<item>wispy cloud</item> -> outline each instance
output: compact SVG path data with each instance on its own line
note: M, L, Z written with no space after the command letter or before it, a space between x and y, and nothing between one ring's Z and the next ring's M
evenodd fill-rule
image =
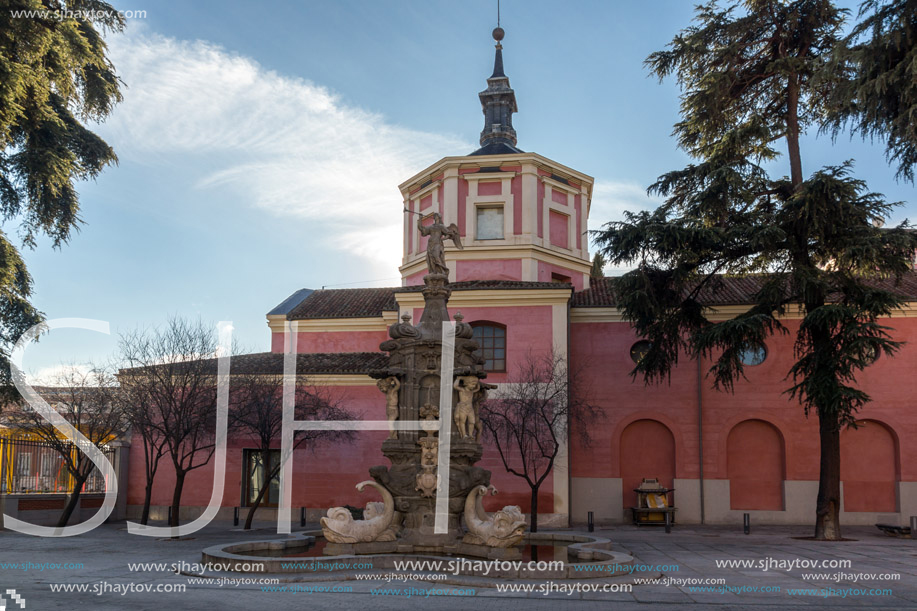
M155 163L174 153L200 157L199 188L236 193L243 201L279 216L300 221L308 238L322 240L330 247L349 249L373 261L377 272L389 272L401 262L401 198L396 185L450 151L471 149L470 144L448 136L411 130L393 125L377 114L343 103L337 94L315 83L269 71L255 61L204 41L187 42L141 32L110 39L111 56L127 86L125 97L106 126L120 155ZM355 220L360 224L359 232L351 229Z
M87 376L93 371L93 366L89 364L71 364L62 363L58 365L43 367L36 370L30 370L26 371L26 380L30 385L59 386L64 385L68 379L74 378L79 379Z
M645 187L633 183L616 181L609 181L598 179L594 187L589 223L589 230L601 229L604 224L611 221L623 220L625 211L635 212L654 209L660 205L661 201L647 195ZM605 275L618 275L627 271L632 268L605 266Z
M663 202L648 195L645 187L634 183L597 179L594 188L589 223L590 229L600 229L602 225L610 221L623 220L625 211L636 212L642 210L653 210Z
M388 122L383 116L345 103L334 91L308 80L269 71L254 60L205 41L181 41L139 30L110 39L111 56L127 86L124 100L104 127L120 155L154 165L178 154L201 158L197 187L234 193L242 202L302 224L305 238L323 241L328 247L352 251L370 261L375 274L388 275L400 263L402 242L401 198L396 185L446 154L473 148L472 144L450 136L407 129ZM599 179L595 185L589 227L596 230L608 221L621 219L625 210L651 209L660 203L648 197L640 184Z

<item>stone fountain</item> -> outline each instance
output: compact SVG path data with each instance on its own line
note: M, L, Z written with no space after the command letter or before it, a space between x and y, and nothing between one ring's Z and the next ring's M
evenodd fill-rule
M382 501L368 501L361 519L355 519L349 508L331 507L320 523L327 543L322 554L347 560L346 568L332 568L342 579L354 579L361 574L348 568L356 555L372 555L371 570L397 569L404 558L425 559L432 555L468 556L502 562L497 571L496 564L463 560L456 570L457 578L476 577L475 586L487 587L502 579L603 579L629 575L632 556L611 550L610 540L573 533L526 533L526 524L519 506L509 506L491 514L483 511L483 495L497 493L490 483L490 472L474 465L482 458L479 406L493 386L484 383L483 361L478 355L472 329L456 312L453 371L442 374L443 324L451 322L447 308L450 293L442 239L450 239L461 249L457 226L445 226L437 214L433 224L427 227L418 224L421 234L429 237L427 252L428 275L423 279L425 308L418 325L412 325L410 314L389 328L390 339L379 345L389 356L387 367L372 373L385 397L390 433L380 449L392 465L371 467L371 479L355 484L360 492L371 486L381 494ZM285 539L223 544L203 549L202 562L218 564L232 571L299 574L284 581L327 580L324 570L317 574L302 563L290 562L290 555L301 555L316 543L317 531ZM570 544L564 552L569 563L590 562L589 568L565 563L560 567L520 562L522 542L532 545ZM435 533L437 489L448 485L447 532ZM441 384L450 391L452 422L441 422ZM449 475L447 483L440 476L447 438L449 443ZM413 572L411 579L425 579L424 574Z
M519 546L525 535L525 519L518 506L509 506L489 515L483 509L482 496L497 493L490 483L490 472L474 465L482 458L479 406L493 386L482 382L486 375L471 326L464 322L460 313L455 315L454 366L449 379L441 380L442 324L451 322L447 307L450 294L443 242L446 238L462 249L457 226L445 226L437 213L431 226L423 226L418 219L419 232L429 238L427 246L428 273L424 278L424 311L416 327L408 314L388 329L390 338L379 347L390 355L387 368L371 373L385 397L388 422L407 421L429 422L420 430L399 430L393 425L388 438L382 444L382 453L392 464L370 468L371 480L356 484L360 491L368 485L378 490L384 500L367 504L362 520L355 520L347 508L331 508L321 522L327 544L323 552L328 555L353 554L406 553L459 554L485 558L513 559L520 556ZM436 498L439 481L439 446L441 434L449 434L448 533L435 533ZM452 388L452 423L439 423L441 386L444 382Z

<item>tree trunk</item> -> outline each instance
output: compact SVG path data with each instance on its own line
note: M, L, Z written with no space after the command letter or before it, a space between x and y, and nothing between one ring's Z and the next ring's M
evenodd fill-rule
M179 526L179 513L182 491L186 474L186 472L179 470L176 474L175 488L173 493L171 518L169 526Z
M153 456L155 449L153 445L153 441L149 439L144 434L143 438L146 481L144 503L140 520L140 524L144 525L148 525L154 477L158 468L158 462L161 454L155 457L155 462Z
M534 533L537 532L538 522L538 487L533 487L531 490L531 519L530 532Z
M260 505L270 487L270 483L279 471L280 469L270 472L270 477L267 477L259 492L253 504L249 509L244 527L244 530L250 530L252 525L254 515L257 509Z
M798 188L803 181L800 146L800 131L798 113L798 106L800 94L798 76L794 75L789 78L787 94L787 115L786 120L787 130L786 134L791 173L791 181L794 188Z
M821 540L842 540L839 518L840 500L840 428L836 415L824 414L819 409L820 455L820 465L819 488L817 497L815 538Z
M82 488L88 476L88 473L86 476L80 477L74 479L74 488L69 497L66 505L57 523L57 527L66 527L71 516L78 504Z
M140 524L144 525L148 525L149 517L153 484L153 480L148 476L145 488L145 493L141 516L140 520Z

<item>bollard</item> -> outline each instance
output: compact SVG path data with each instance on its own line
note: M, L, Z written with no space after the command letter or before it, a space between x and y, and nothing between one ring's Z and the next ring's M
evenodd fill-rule
M305 507L301 507L300 520L300 525L301 527L305 527L306 523L306 509Z
M588 532L594 532L594 512L590 511L588 512L587 513L587 518Z
M743 513L743 519L744 535L750 535L750 513Z
M912 539L917 539L917 516L910 516L910 526L911 530L910 535Z
M239 525L239 507L234 507L233 522L234 527Z
M672 515L670 511L666 511L664 515L665 517L665 532L667 533L671 533L671 519Z

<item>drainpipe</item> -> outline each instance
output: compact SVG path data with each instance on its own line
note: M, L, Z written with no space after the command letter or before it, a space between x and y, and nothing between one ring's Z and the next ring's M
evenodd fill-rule
M566 425L567 435L567 492L568 496L567 500L568 512L568 527L573 527L573 517L572 462L570 436L570 413L568 408ZM570 369L571 349L571 328L572 300L574 289L571 293L567 303L566 338L566 351L568 382L568 390L570 386L571 373ZM568 396L568 401L572 398Z
M697 415L699 466L700 506L700 521L701 525L705 525L705 501L704 478L704 462L703 439L703 382L702 357L699 353L696 358L697 364Z

